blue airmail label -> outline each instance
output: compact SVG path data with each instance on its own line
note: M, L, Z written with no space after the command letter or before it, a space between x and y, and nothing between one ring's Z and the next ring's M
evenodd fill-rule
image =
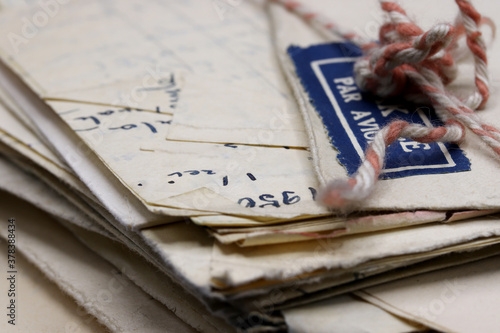
M330 43L303 48L291 46L288 52L296 67L297 74L309 96L311 102L320 116L327 130L331 143L338 151L338 160L346 168L349 175L355 173L364 155L364 150L373 139L378 130L391 121L397 119L430 126L442 125L433 110L427 107L417 107L409 105L386 105L378 103L370 94L362 93L356 85L353 76L353 64L362 53L360 49L351 44L341 43ZM463 152L456 144L444 143L420 143L409 139L401 138L390 145L387 151L385 166L381 178L397 178L415 175L438 174L470 170L470 162Z

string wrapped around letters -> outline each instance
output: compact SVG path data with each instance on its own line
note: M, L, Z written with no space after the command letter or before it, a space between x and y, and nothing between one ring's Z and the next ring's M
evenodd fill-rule
M330 32L360 47L365 54L356 61L354 68L354 78L359 88L384 98L402 96L409 101L432 105L443 125L434 127L397 120L390 123L378 131L373 140L366 150L361 164L354 175L348 180L333 180L322 190L318 198L321 203L334 209L344 209L352 204L360 203L372 193L384 165L386 148L399 138L408 138L422 143L439 142L461 143L464 139L466 127L481 138L496 154L500 155L500 131L494 127L485 123L474 111L483 108L489 97L489 81L487 67L486 46L479 28L482 23L493 24L482 17L468 0L455 0L460 12L455 25L447 24L438 24L425 32L410 19L400 5L391 0L379 0L383 11L387 14L388 20L381 27L379 33L379 44L338 26L322 15L312 11L304 5L296 1L286 0L271 0L281 4L313 26ZM472 53L474 61L475 88L468 98L460 99L447 90L446 86L457 77L457 68L455 58L461 55L457 40L465 35L468 50Z

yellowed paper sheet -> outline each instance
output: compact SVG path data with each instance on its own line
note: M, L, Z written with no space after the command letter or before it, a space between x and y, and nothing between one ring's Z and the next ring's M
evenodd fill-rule
M22 314L13 322L17 325L12 325L8 323L9 317L1 321L0 326L3 332L11 333L18 332L62 332L76 328L82 333L105 333L109 332L107 328L98 323L96 318L79 307L71 297L64 293L58 286L47 279L44 274L28 261L22 253L18 252L16 255L16 263L18 273L16 283L22 290L16 299L18 308ZM1 279L0 287L4 290L9 290L10 281L6 279ZM8 266L7 256L0 256L0 264L3 268ZM7 241L0 237L0 247L7 248ZM3 302L7 298L3 293L1 298Z
M338 332L355 332L378 333L400 333L411 332L424 329L424 327L405 321L386 312L375 306L349 295L345 295L327 300L283 311L284 315L290 328L289 332L317 333Z
M15 116L22 114L16 109L11 109L0 103L0 114L2 118L2 122L0 125L0 140L7 145L49 172L53 175L81 193L87 197L95 199L85 185L81 183L65 163L61 161L59 157L42 142L39 137L35 134L22 122Z
M369 234L362 234L338 238L297 243L293 244L273 245L248 248L240 248L235 245L217 245L214 249L212 259L211 274L215 285L221 289L241 286L261 280L284 280L315 272L322 269L333 270L353 269L358 265L372 261L379 260L378 264L396 262L398 258L402 260L415 259L420 255L463 244L466 249L467 243L483 237L493 237L493 241L497 240L500 233L498 228L497 217L480 217L472 220L445 224L433 224Z
M361 233L373 232L405 227L434 222L447 222L447 213L438 211L417 211L410 212L344 217L329 217L295 221L273 225L267 225L259 227L246 227L234 228L214 227L212 234L222 243L226 244L235 243L241 246L255 246L267 244L283 243L316 239L331 238ZM486 211L462 212L458 216L452 215L453 221L496 213L498 211ZM194 218L193 221L212 221L216 216L206 219L202 217Z
M363 290L355 294L380 307L405 318L421 322L440 331L453 332L495 332L500 324L496 311L498 307L498 280L500 271L498 256L447 269L415 276Z
M240 92L264 91L265 101L257 105L253 102L239 103L237 112L226 112L214 122L217 112L228 107L224 100L210 99L210 93L199 95L210 100L202 114L194 119L189 116L179 119L180 125L197 126L204 133L195 140L260 144L262 136L274 135L266 144L283 146L285 137L292 138L292 144L306 146L299 116L284 123L272 113L268 106L281 112L297 114L294 104L274 58L264 2L251 3L241 2L231 14L222 16L214 2L202 2L193 7L189 2L150 2L146 5L140 0L122 2L72 1L58 7L57 12L42 29L35 28L23 36L23 22L16 17L30 17L41 9L36 6L27 9L12 9L2 20L2 28L10 33L0 43L1 55L43 99L72 101L174 112L183 93L167 84L172 72L181 72L193 77L193 83L199 78L210 78L212 91L218 96L226 95L228 87L241 87ZM302 132L302 139L295 139L295 132ZM184 124L182 119L196 122ZM66 23L71 21L71 29L67 28ZM211 132L216 138L210 137Z
M138 330L156 332L168 330L184 332L193 332L192 328L183 322L173 313L158 303L129 280L122 276L118 275L118 271L112 266L79 242L70 232L42 212L17 199L4 195L0 204L0 232L3 239L8 238L8 219L15 217L16 247L34 264L62 289L72 297L83 307L113 332L122 332ZM69 323L69 328L74 329L73 323ZM18 285L20 294L22 286Z

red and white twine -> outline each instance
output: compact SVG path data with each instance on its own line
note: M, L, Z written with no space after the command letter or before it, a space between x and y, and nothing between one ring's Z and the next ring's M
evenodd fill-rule
M461 142L465 136L465 128L469 129L491 147L494 152L500 155L500 131L482 121L473 110L483 107L489 96L489 83L487 67L486 47L479 28L484 21L469 0L455 0L460 10L460 15L455 26L448 24L438 24L425 32L413 22L396 2L389 0L379 0L383 11L388 15L388 21L380 29L380 43L375 43L356 34L342 29L320 14L312 11L299 2L287 0L271 0L281 4L301 17L316 28L327 30L357 45L363 50L365 55L355 62L354 77L359 88L382 97L401 95L412 101L432 105L445 126L435 127L413 124L401 120L393 121L379 131L365 152L364 158L356 173L347 181L339 180L329 183L319 196L322 203L334 209L342 209L349 205L361 202L371 194L383 168L387 147L399 138L405 137L422 143L437 142ZM474 57L475 77L475 90L467 99L460 99L446 90L445 86L456 78L457 72L454 56L457 49L457 39L465 33L468 48Z

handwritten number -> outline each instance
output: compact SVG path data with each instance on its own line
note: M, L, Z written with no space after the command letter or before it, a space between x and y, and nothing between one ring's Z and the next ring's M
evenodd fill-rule
M208 175L212 175L216 173L211 170L202 170L200 171L208 173L206 174Z
M281 191L282 201L283 205L292 205L300 202L302 198L293 191ZM258 198L265 203L257 206L261 208L268 206L273 206L279 209L280 205L280 201L276 200L274 195L268 194L261 194ZM315 197L316 189L309 187L309 189L313 195L313 200ZM238 203L241 203L244 199L248 200L252 200L254 203L253 199L247 197L240 200ZM254 207L254 205L247 205L247 207ZM223 185L225 186L228 184L224 182Z
M157 133L157 132L156 128L152 125L148 123L144 122L141 123L145 125L153 132L151 133Z
M188 171L184 171L184 173L187 173L191 175L198 175L200 172L196 170L186 170Z
M264 194L260 196L259 195L259 199L265 202L269 202L258 206L262 208L263 207L271 205L272 206L279 208L280 206L277 200L269 200L267 199L272 199L275 197L272 195L268 194Z
M311 187L307 188L310 190L312 197L313 200L316 201L316 196L317 192L315 188Z
M294 204L300 201L300 197L297 195L290 197L289 196L290 194L294 194L296 192L290 191L285 191L282 193L283 197L283 203L286 205Z
M254 200L250 198L246 197L245 198L241 198L238 202L238 204L242 205L242 202L246 200L247 202L245 206L245 208L251 208L255 207L255 203L256 204Z

